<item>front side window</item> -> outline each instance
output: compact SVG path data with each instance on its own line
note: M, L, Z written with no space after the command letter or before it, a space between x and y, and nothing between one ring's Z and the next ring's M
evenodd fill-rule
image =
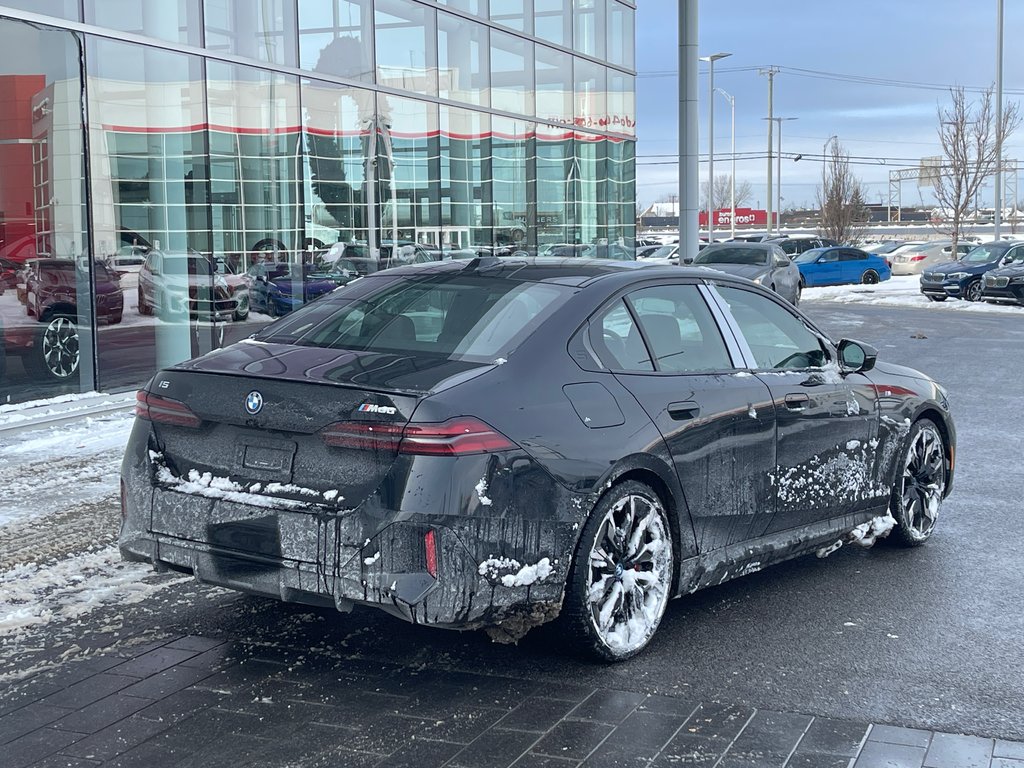
M629 300L648 342L658 371L686 373L732 369L732 363L725 344L711 313L695 285L666 285L640 290L630 295Z
M829 358L820 338L796 315L770 298L739 288L718 285L717 290L727 304L751 351L759 369L802 369L823 366Z

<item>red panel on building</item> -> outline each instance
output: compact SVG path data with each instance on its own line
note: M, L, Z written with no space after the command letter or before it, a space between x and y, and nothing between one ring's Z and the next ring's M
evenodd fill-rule
M736 208L736 227L766 227L768 222L767 211L762 209ZM731 223L731 209L721 209L715 211L715 228L729 227ZM702 210L699 214L699 226L707 227L707 212ZM773 213L773 220L777 220L777 215Z
M0 205L0 251L9 258L21 259L35 256L35 251L31 241L20 242L34 237L33 154L32 98L46 87L45 75L6 75L0 77L0 136Z

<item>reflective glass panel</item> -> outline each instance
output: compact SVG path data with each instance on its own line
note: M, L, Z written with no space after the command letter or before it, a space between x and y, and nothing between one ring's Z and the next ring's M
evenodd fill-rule
M576 51L597 58L604 59L606 47L606 19L605 0L573 0L573 30L574 47Z
M560 244L575 244L573 199L573 188L579 176L578 166L575 160L573 134L572 129L555 127L538 124L536 136L536 210L537 244L540 248Z
M74 21L81 21L79 3L75 0L5 0L4 5L8 7L56 17Z
M492 31L491 36L491 106L497 109L520 114L533 114L534 106L534 43L513 35Z
M636 192L635 169L635 142L627 140L606 139L605 192L602 198L607 201L606 225L607 230L605 235L610 242L626 245L632 244L635 234L635 208Z
M174 42L197 46L202 45L203 24L199 0L85 0L85 22L103 27Z
M441 193L438 112L437 105L380 94L378 98L378 119L376 143L377 159L380 242L382 260L389 258L394 247L416 242L436 246L440 244L440 203Z
M494 245L498 246L527 247L531 218L529 207L530 197L529 192L528 161L533 123L495 116L492 120L492 152L491 165L493 186Z
M571 48L573 43L572 9L572 0L534 0L534 13L535 33L537 37L547 41L564 47Z
M297 260L306 246L301 205L300 125L297 80L290 76L259 69L210 61L206 67L210 130L211 207L214 253L222 254L237 271L245 271L255 260ZM264 311L268 307L254 304L253 311Z
M312 245L316 256L334 266L344 257L367 257L369 226L367 218L367 169L374 119L374 93L310 80L302 84L306 173L305 213L307 245Z
M491 226L484 213L490 186L485 187L484 163L490 160L485 155L490 145L490 115L455 108L442 106L440 110L441 150L441 224L440 243L443 249L462 250L472 246L486 246L492 243Z
M377 82L382 85L403 90L431 95L437 95L436 12L428 7L406 0L375 0L375 21Z
M125 274L121 279L127 335L121 337L99 335L100 386L105 389L141 383L155 370L216 347L226 322L216 309L212 271L203 255L211 253L208 193L206 116L201 60L191 56L98 38L89 38L90 71L88 80L93 228L92 239L96 253Z
M485 18L487 17L487 8L488 4L487 0L436 0L439 4L448 6L454 8Z
M372 0L298 0L300 67L310 71L369 82L374 80L373 52L373 24Z
M35 27L24 22L0 19L0 182L0 401L25 400L93 389L93 326L98 322L115 329L122 322L121 286L90 255L85 229L83 146L80 64L80 39L70 32ZM97 286L95 316L89 299L92 278Z
M294 32L296 27L295 8L294 0L205 0L206 47L211 50L223 51L253 59L294 67L297 61Z
M607 202L604 198L605 188L605 138L588 133L576 132L575 137L575 168L576 240L582 243L596 243L607 236L605 227Z
M635 69L635 10L615 0L609 0L607 32L607 58L610 63L631 69Z
M607 69L608 82L607 103L607 126L608 130L630 136L636 136L635 81L634 76L623 73L617 70Z
M438 72L440 97L485 106L489 103L490 55L488 27L442 12L438 16Z
M490 16L491 20L509 28L529 34L533 32L533 7L532 0L490 0Z
M536 45L536 114L540 119L571 125L573 121L573 87L572 56L567 53L540 45Z
M575 100L576 111L575 122L577 126L593 129L602 129L607 127L607 99L606 70L604 66L584 59L574 58Z

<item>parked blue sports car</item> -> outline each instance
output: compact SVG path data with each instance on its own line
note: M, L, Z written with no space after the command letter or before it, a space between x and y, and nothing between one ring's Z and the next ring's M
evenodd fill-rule
M250 305L253 310L276 317L286 314L348 282L349 276L326 271L309 264L298 265L285 262L265 262L254 264L248 271L250 286ZM357 275L353 268L351 277Z
M891 268L883 257L850 247L840 246L826 248L810 249L794 259L800 271L803 287L855 283L874 284L891 278Z

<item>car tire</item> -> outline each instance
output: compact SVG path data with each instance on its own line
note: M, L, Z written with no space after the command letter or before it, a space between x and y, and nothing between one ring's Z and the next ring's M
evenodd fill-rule
M634 481L627 481L612 487L601 497L583 528L569 576L560 623L566 641L592 658L613 662L624 661L641 652L649 643L661 621L672 592L674 577L674 556L671 525L664 504L650 486Z
M945 296L939 296L928 294L926 294L929 301L936 302L942 302L944 301L949 297Z
M51 381L68 381L78 372L80 361L80 337L76 318L66 314L56 314L47 319L30 353L23 358L23 364L31 377Z
M139 314L145 316L151 316L153 313L153 309L146 302L143 294L140 288L138 295L137 307Z
M233 321L238 322L244 321L248 318L250 311L250 303L247 295L239 299L236 310L232 316Z
M965 299L970 302L976 302L981 301L983 288L981 280L979 279L970 282L966 287L963 293Z
M913 424L907 436L905 447L900 456L890 502L890 511L896 522L892 536L896 542L907 547L919 546L929 539L932 534L945 493L946 481L946 449L944 437L936 424L931 419L923 418Z
M879 283L879 275L875 270L869 269L862 274L861 282L862 284L871 285Z

